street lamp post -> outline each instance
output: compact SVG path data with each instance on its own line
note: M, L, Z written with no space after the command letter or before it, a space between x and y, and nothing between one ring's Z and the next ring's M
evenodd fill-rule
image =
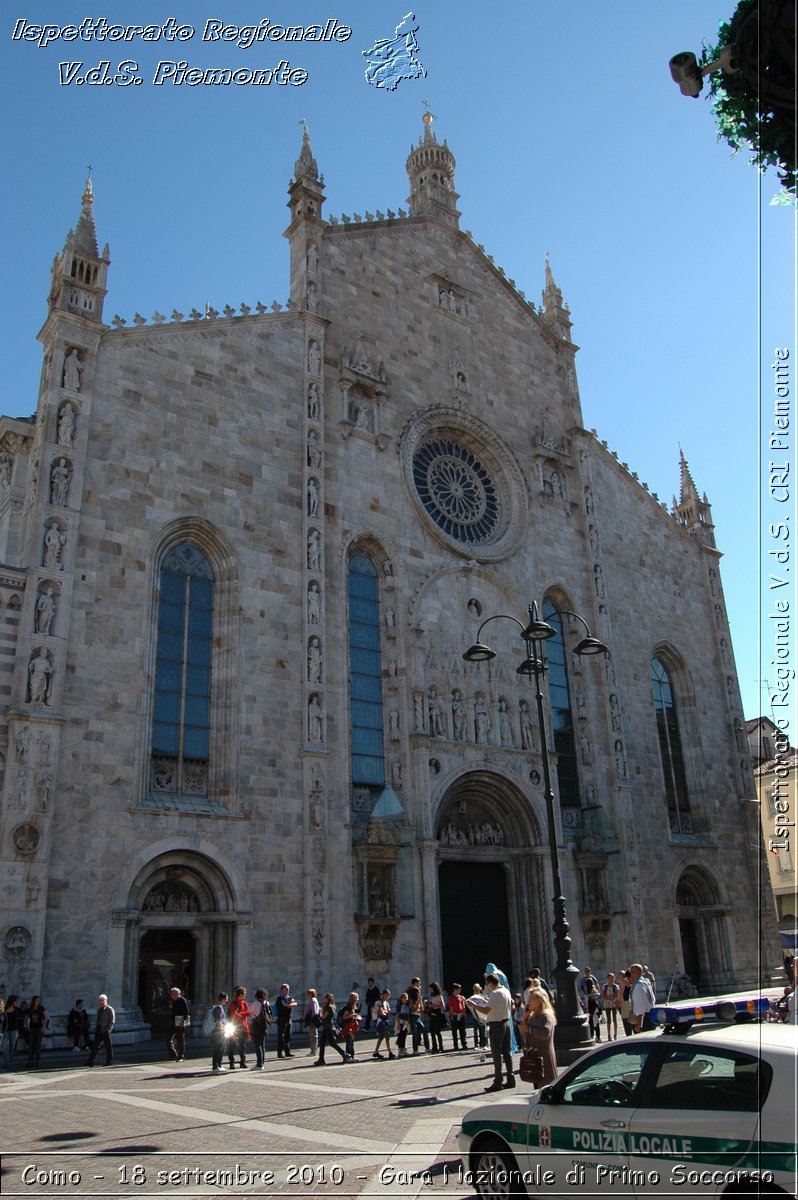
M480 640L484 627L496 619L511 620L520 626L527 655L517 668L517 673L534 680L537 711L540 734L550 857L554 889L553 905L554 917L553 927L556 962L554 973L557 988L555 1046L559 1063L567 1063L590 1046L591 1042L585 1017L579 1003L577 989L578 970L570 959L571 941L561 878L553 793L543 705L542 680L547 667L544 655L544 642L557 634L555 628L540 617L536 602L528 607L528 621L526 625L516 617L508 614L497 614L484 620L478 629L476 642L462 655L465 660L471 662L487 661L495 657L495 651ZM574 648L574 653L583 656L609 653L607 645L591 636L586 620L571 610L557 609L557 615L573 617L584 626L585 636Z

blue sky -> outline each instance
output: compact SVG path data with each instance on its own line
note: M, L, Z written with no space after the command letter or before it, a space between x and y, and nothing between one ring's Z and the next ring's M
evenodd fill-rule
M770 710L760 680L773 680L768 622L769 523L795 511L794 499L777 504L766 495L767 446L760 442L760 424L769 430L773 403L771 361L776 346L795 351L794 271L795 211L769 205L779 185L718 142L708 100L683 98L669 77L668 58L678 50L699 50L735 8L715 0L551 4L537 0L486 5L467 0L416 3L420 57L428 76L387 93L365 84L363 50L391 34L410 6L360 1L256 4L249 0L160 4L113 0L100 10L65 0L11 9L0 27L4 109L17 114L2 133L7 182L2 204L7 241L2 295L6 391L0 410L24 416L34 411L41 356L35 336L45 317L50 263L77 217L88 164L92 164L98 236L112 248L106 318L240 304L288 297L287 187L306 118L328 193L327 216L404 206L408 188L404 162L427 100L456 158L462 223L529 296L539 302L546 251L572 312L584 420L668 503L679 483L679 446L712 506L746 718ZM75 24L102 13L118 24L162 23L171 16L197 30L188 42L55 42L46 47L11 38L19 12L30 23ZM191 67L272 68L282 59L309 73L302 86L226 87L152 85L157 63L184 60ZM201 41L205 21L221 17L228 24L323 24L332 17L354 30L346 42L237 44ZM141 85L60 86L59 62L117 63L137 61ZM760 656L760 616L766 632Z

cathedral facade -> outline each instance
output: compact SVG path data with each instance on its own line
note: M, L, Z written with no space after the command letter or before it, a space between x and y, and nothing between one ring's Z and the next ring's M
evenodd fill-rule
M104 989L133 1036L163 1022L173 982L201 1005L229 984L343 989L371 974L399 986L414 974L469 986L491 958L517 981L533 963L552 968L552 879L541 736L517 624L502 618L484 630L497 655L486 663L462 658L489 616L524 618L533 601L556 633L546 644L545 708L561 866L575 960L599 974L638 959L702 992L747 984L758 978L757 859L750 852L752 779L709 505L681 460L680 498L668 509L582 423L570 317L547 261L542 306L530 303L459 223L452 153L427 123L408 159L409 210L328 219L322 182L306 130L289 192L290 298L288 305L104 320L109 248L99 251L89 182L79 220L53 265L35 418L0 421L0 560L2 815L2 978L6 992L41 992L54 1014ZM608 646L608 655L574 656L585 626Z

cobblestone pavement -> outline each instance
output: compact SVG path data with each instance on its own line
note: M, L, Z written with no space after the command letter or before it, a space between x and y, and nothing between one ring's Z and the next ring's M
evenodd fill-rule
M333 1061L317 1069L303 1047L287 1062L269 1053L266 1070L235 1070L220 1076L211 1074L209 1056L192 1046L187 1060L176 1064L160 1058L157 1046L115 1048L115 1064L106 1069L102 1051L93 1069L86 1066L84 1057L57 1050L45 1054L43 1069L25 1070L21 1057L15 1070L0 1075L0 1136L3 1197L126 1196L336 1196L379 1196L381 1200L468 1196L472 1192L459 1176L456 1137L463 1111L486 1098L482 1090L492 1078L492 1065L474 1050L379 1061L371 1059L373 1042L362 1040L354 1065Z

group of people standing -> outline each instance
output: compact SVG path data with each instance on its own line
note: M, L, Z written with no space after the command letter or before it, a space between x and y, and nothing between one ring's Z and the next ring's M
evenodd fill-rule
M0 998L0 1051L4 1068L8 1070L13 1069L14 1059L19 1042L27 1046L27 1067L39 1067L44 1035L49 1025L49 1016L39 995L34 995L28 1003L12 993L5 1001Z
M628 1036L654 1028L649 1013L655 1005L656 980L646 964L633 963L628 969L617 973L609 972L604 984L600 984L587 966L579 981L580 1002L589 1019L591 1034L599 1043L602 1039L601 1035L602 1017L606 1020L607 1040L617 1040L619 1015L624 1033Z

